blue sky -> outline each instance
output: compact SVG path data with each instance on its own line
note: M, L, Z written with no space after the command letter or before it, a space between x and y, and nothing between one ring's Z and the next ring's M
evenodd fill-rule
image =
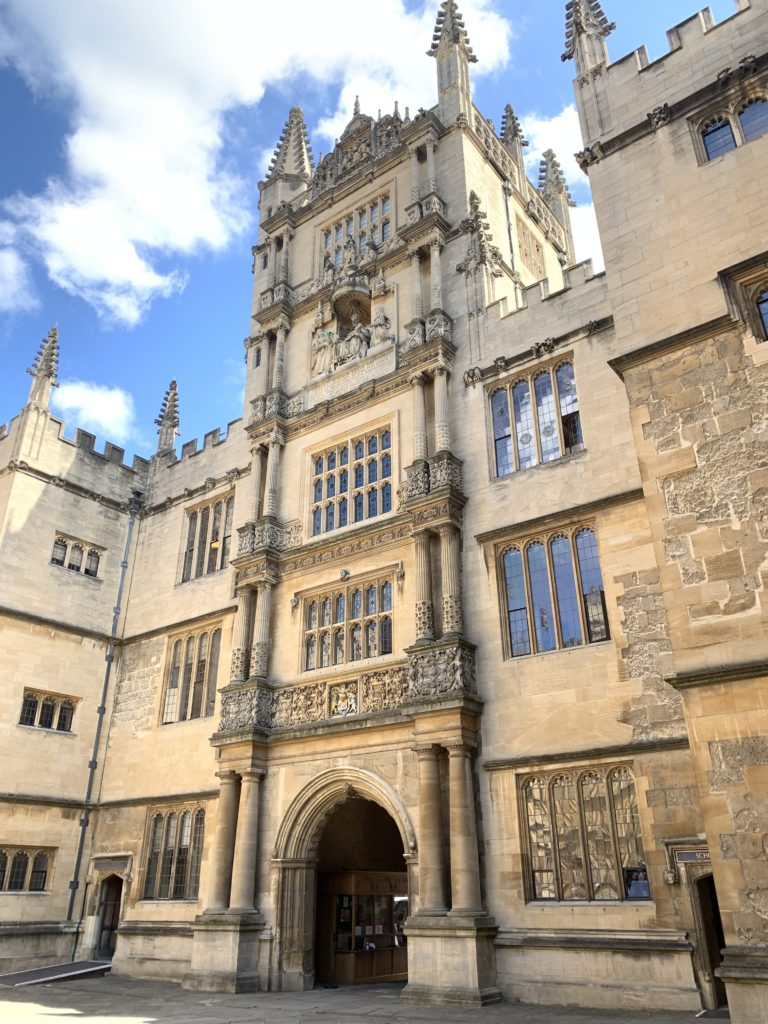
M291 105L301 105L312 133L314 154L328 151L350 116L356 93L364 111L427 107L435 102L434 62L426 57L438 4L384 0L363 7L355 0L293 0L289 27L279 19L280 5L231 0L0 0L0 361L0 423L9 420L26 401L30 378L24 373L50 326L58 324L61 347L60 381L54 408L66 421L70 437L77 424L140 454L151 454L157 437L153 423L169 380L179 380L182 442L240 416L244 337L248 333L251 283L250 248L256 237L258 186ZM579 207L575 214L580 256L597 254L587 181L571 158L580 145L572 103L573 62L562 63L565 0L468 0L459 4L479 63L472 66L475 103L498 127L505 103L511 102L531 142L531 176L535 179L537 153L551 146L560 159ZM646 43L652 59L666 51L665 30L697 11L694 0L604 1L605 12L618 26L607 42L612 60ZM717 21L735 12L734 0L711 3Z

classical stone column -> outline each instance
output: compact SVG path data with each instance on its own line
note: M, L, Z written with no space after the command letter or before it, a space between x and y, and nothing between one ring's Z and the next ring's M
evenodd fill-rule
M440 748L432 744L415 748L418 758L419 788L419 868L420 914L444 914L447 909L447 880L443 841L443 822L438 757Z
M465 743L447 744L449 759L449 794L451 873L451 914L476 914L482 912L479 867L471 761L472 750Z
M253 641L250 659L250 665L251 675L263 678L267 676L269 655L269 632L271 603L272 581L263 579L258 585L258 593Z
M229 905L234 847L238 810L238 791L239 775L233 771L223 771L215 773L220 780L220 789L215 837L211 868L211 877L208 906L209 911L220 911L228 909Z
M414 321L422 318L421 281L420 265L422 256L419 250L414 250L408 254L411 264L411 289L412 293L411 312L411 317Z
M434 640L434 610L432 594L430 546L430 538L427 531L422 531L414 536L415 546L416 578L415 585L416 593L415 597L416 643L428 642Z
M460 535L458 529L452 524L444 524L439 528L442 584L443 594L442 602L443 614L443 634L463 635L463 627L460 554Z
M271 236L268 243L269 249L269 267L268 284L270 288L274 288L277 278L277 241L275 236Z
M434 369L435 424L436 446L438 452L451 450L450 424L448 406L448 373L446 367L439 365Z
M238 592L238 602L233 632L230 682L234 683L243 681L249 677L249 653L253 616L253 592L250 587L246 587Z
M234 910L253 911L254 907L259 815L259 800L261 779L265 773L264 769L250 768L241 772L241 782L239 808L232 869L230 908Z
M277 515L278 499L278 489L280 450L284 443L284 439L281 432L275 431L271 436L269 442L266 477L266 489L264 503L264 515L273 517Z
M427 173L427 191L437 193L435 161L434 156L436 140L431 136L426 139Z
M413 407L413 440L414 446L413 457L414 461L426 460L428 456L425 397L424 393L425 379L421 374L415 374L409 381L412 387Z
M419 174L417 150L415 148L410 150L411 176L411 200L415 203L419 198L420 193L419 182Z
M272 385L273 390L281 390L283 378L285 355L285 347L286 337L289 329L287 323L281 321L276 331L275 357L273 370Z
M442 243L438 240L433 240L430 244L430 275L431 297L431 309L439 309L441 306L441 282L442 278L441 265L441 259Z
M260 519L263 486L264 448L260 443L251 449L252 455L248 522L256 522Z
M289 245L292 235L291 231L287 230L282 233L282 257L279 272L279 283L287 283L289 275Z

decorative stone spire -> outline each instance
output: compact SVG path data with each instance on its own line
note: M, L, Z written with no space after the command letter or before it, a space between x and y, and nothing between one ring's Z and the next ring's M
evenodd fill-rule
M33 364L27 371L33 378L28 402L47 407L52 387L58 386L57 374L59 353L58 334L57 327L53 326L49 331L47 338L42 341Z
M540 163L538 188L545 201L563 227L566 238L567 257L570 264L574 262L574 251L569 208L575 206L560 165L553 150L549 149L544 152Z
M173 379L165 393L159 415L154 422L158 427L158 442L157 451L161 452L173 448L175 436L179 434L179 414L177 382Z
M311 147L301 108L295 107L290 110L288 119L283 129L269 167L267 177L264 184L268 184L279 177L297 177L309 182L312 172L312 158Z
M511 105L507 104L504 109L501 125L501 139L505 147L512 155L519 167L524 174L524 163L523 148L529 145L528 141L524 138L520 124Z
M584 74L596 66L607 63L608 55L604 40L615 28L615 23L609 22L603 11L600 0L568 0L566 7L566 27L565 50L561 57L563 61L575 58L578 75Z
M432 45L427 54L437 59L438 99L438 117L447 126L454 124L459 117L470 118L472 112L469 73L469 64L477 61L469 40L462 17L454 0L443 0L438 13L433 36Z
M437 57L441 44L446 41L449 45L460 47L468 62L477 62L477 58L472 50L463 19L454 0L444 0L438 12L433 37L432 48L427 52L429 56Z

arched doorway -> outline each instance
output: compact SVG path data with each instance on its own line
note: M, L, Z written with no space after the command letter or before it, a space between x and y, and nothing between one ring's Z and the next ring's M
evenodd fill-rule
M112 959L115 951L121 905L123 884L122 879L115 875L111 875L102 881L99 894L98 927L96 950L96 959Z
M408 906L408 881L401 836L393 819L381 806L369 800L352 797L337 807L326 819L318 845L315 944L315 983L334 985L407 980L407 956L403 928Z
M391 853L396 845L392 825L399 837L399 861L395 874L406 875L403 884L407 895L411 895L410 874L416 851L415 833L406 808L390 784L369 770L346 766L321 772L304 787L289 806L276 837L273 860L276 892L276 909L273 962L276 988L282 991L301 991L314 987L316 964L317 915L318 865L322 853L324 865L332 869L319 875L335 874L338 865L339 843L331 837L339 832L333 827L323 845L327 825L332 819L336 826L346 824L352 831L364 829L366 819L374 829L374 842L379 829L386 833L386 847ZM353 932L352 938L365 938L365 927L376 924L365 921L353 922L355 908L350 904L348 908ZM326 943L326 962L319 965L321 971L329 970L330 938ZM352 806L334 819L334 812L348 803ZM394 925L394 893L390 892ZM365 840L361 850L370 849L372 845ZM324 878L322 895L329 896ZM362 929L360 936L353 935L356 926ZM375 805L375 810L361 806L367 803ZM336 892L330 895L356 895Z

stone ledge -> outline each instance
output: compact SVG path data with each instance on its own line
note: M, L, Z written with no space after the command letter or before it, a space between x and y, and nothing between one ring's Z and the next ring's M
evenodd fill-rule
M716 970L716 975L727 982L750 982L764 984L768 984L768 946L761 950L756 948L732 946L725 949L723 962Z
M496 947L562 948L592 950L600 949L625 952L632 951L655 953L664 951L689 953L693 948L685 933L669 930L650 932L571 930L506 929L498 933L495 942Z
M401 1001L410 1004L432 1006L453 1006L476 1007L498 1004L503 1001L502 995L498 988L476 989L467 989L455 987L443 988L426 985L416 985L409 983L401 994Z

